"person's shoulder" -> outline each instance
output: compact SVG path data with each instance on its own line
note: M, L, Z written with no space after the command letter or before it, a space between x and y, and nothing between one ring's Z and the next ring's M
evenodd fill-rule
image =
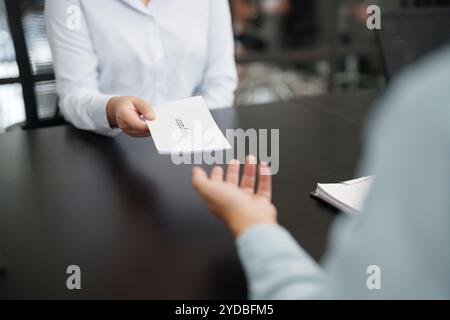
M415 65L408 69L400 76L399 81L407 81L408 79L414 82L418 87L425 86L426 89L431 83L441 79L450 79L450 45L447 46L442 48L430 54L424 58ZM447 86L443 85L442 87L449 87L447 82ZM417 81L418 78L421 81Z
M445 117L447 119L450 129L450 109L448 106L450 102L450 46L429 55L411 67L402 72L392 83L387 93L382 102L383 106L380 113L385 117L393 119L403 118L406 115L409 121L416 121L423 122L425 118L429 120Z
M403 72L393 84L392 91L410 103L408 107L418 111L430 111L436 108L446 107L450 101L450 45L426 57L415 65ZM422 103L426 103L426 108L422 107ZM450 108L445 108L450 111Z
M446 47L430 55L411 67L402 72L391 84L389 88L378 103L377 107L373 109L367 125L366 133L369 138L378 137L381 132L397 132L406 128L421 128L422 133L429 132L436 132L436 130L450 131L450 47Z

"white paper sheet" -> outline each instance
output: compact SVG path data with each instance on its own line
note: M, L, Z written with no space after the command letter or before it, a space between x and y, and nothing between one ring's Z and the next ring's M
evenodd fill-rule
M355 214L360 212L363 208L367 196L373 183L375 176L368 176L370 177L365 177L340 183L328 184L318 184L315 195L333 206L350 214Z
M156 121L146 121L157 149L160 154L188 153L196 153L226 150L232 148L228 142L213 118L203 98L199 96L166 103L162 105L154 107L156 117Z

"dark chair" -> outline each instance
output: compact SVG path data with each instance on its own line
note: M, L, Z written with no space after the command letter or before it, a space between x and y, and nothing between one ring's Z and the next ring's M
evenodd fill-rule
M26 116L26 121L25 128L30 129L64 124L64 120L60 115L57 107L58 101L56 91L55 78L52 65L51 56L45 32L45 25L44 8L45 0L5 0L10 30L15 49L17 63L20 75L19 76L22 87Z
M406 67L418 61L426 55L447 44L450 44L450 8L446 7L437 8L410 8L389 12L383 12L381 30L377 31L377 36L384 64L386 76L389 80Z

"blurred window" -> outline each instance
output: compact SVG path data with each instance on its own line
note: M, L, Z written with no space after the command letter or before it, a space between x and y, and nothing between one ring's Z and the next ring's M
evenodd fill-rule
M20 0L19 4L20 8L21 16L19 17L24 34L34 83L30 84L34 87L34 92L36 99L38 120L54 119L57 103L56 85L54 79L52 63L52 57L46 35L45 26L44 8L45 0ZM25 112L23 95L19 77L19 71L17 66L13 43L8 26L7 14L4 0L0 0L0 133L17 124L25 121Z
M52 62L53 60L47 37L45 26L45 19L44 12L45 0L20 0L21 18L30 62L33 76L35 76L34 91L36 97L38 118L40 120L50 119L55 117L57 106L56 84L54 79Z
M10 34L7 20L4 0L0 0L0 133L4 132L8 127L25 120L25 116L23 100L21 86L18 79L19 73L15 58L14 48Z

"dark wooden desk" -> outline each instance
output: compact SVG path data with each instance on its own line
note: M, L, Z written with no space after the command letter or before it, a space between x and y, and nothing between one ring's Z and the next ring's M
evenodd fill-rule
M246 298L245 279L235 252L233 240L223 225L210 214L191 186L191 166L174 166L168 156L158 156L151 139L133 139L122 135L114 139L102 137L67 126L9 133L0 137L0 249L8 266L7 275L0 275L0 298ZM317 182L352 178L359 154L361 120L376 95L373 91L354 94L337 94L314 98L306 98L291 102L218 111L213 113L221 128L280 128L280 172L274 179L274 201L279 209L280 222L288 228L308 252L318 260L324 252L329 227L335 216L334 212L309 197ZM73 264L80 265L82 272L82 291L66 290L66 267Z

